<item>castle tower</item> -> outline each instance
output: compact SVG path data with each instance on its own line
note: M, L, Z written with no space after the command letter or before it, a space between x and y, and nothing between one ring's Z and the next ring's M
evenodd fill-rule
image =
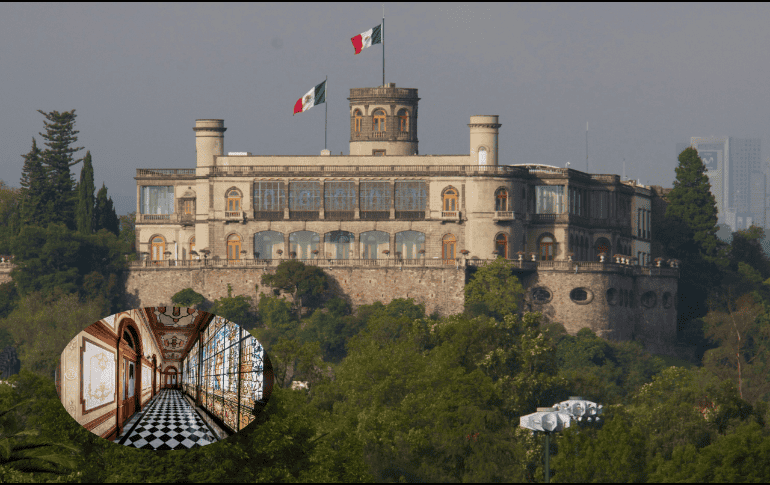
M502 125L498 123L498 115L470 116L470 155L478 165L498 166L498 129Z
M417 114L418 102L417 89L409 88L396 88L395 83L389 83L384 86L373 88L350 88L350 110L351 124L350 155L418 155L417 122Z
M224 155L224 133L226 129L224 126L224 121L220 119L198 119L194 128L196 140L197 163L197 167L201 167L214 166L214 156L220 156Z

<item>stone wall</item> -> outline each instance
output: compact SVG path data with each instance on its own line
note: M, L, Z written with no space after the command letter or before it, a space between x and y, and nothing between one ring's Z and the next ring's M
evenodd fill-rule
M390 268L363 268L357 267L323 268L330 277L332 289L337 293L346 296L354 307L379 301L386 304L396 298L412 298L419 303L424 303L428 314L435 312L444 315L462 312L464 307L465 269L452 266L446 267ZM256 304L258 300L256 286L259 285L259 293L272 294L272 288L261 286L261 276L271 269L247 267L243 268L133 268L129 271L126 282L127 308L136 308L171 304L171 297L182 289L191 288L211 301L227 296L227 283L232 284L233 294L251 296Z

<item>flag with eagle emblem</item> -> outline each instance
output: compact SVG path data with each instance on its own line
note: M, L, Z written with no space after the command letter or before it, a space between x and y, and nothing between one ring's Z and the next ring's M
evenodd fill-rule
M306 111L314 106L325 102L326 88L326 80L313 88L295 103L293 114L295 114Z
M363 48L369 47L372 45L382 43L382 37L381 35L382 23L369 30L352 38L352 42L355 49L355 55L361 52Z

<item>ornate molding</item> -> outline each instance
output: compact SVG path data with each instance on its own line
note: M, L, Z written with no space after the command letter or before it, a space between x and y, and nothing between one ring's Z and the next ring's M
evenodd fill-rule
M112 410L93 420L83 425L83 427L90 431L94 429L109 419L115 417L117 409L112 409Z

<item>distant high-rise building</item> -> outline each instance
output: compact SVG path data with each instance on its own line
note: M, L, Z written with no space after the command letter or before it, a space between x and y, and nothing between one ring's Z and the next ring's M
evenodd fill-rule
M688 146L696 148L706 167L706 173L710 180L718 211L719 222L729 225L732 231L745 229L754 224L764 225L765 198L764 172L761 161L761 139L743 139L731 137L692 137L689 145L685 144L676 144L679 152Z

